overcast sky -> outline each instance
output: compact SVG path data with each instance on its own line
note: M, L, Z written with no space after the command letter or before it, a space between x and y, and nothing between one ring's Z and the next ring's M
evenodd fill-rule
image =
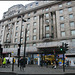
M27 4L32 2L34 1L0 1L0 20L1 20L4 12L8 11L8 8L12 7L13 5L22 4L25 6Z

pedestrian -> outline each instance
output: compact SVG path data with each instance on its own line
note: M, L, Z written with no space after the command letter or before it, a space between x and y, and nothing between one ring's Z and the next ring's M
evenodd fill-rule
M6 66L9 67L10 67L9 64L10 66L10 62L8 58L6 61Z
M20 70L23 71L24 71L24 69L26 62L25 58L21 57L20 60Z
M56 62L54 60L52 68L56 69Z
M69 59L66 64L68 67L69 65Z
M48 60L46 60L46 66L48 69Z
M40 64L41 68L43 65L43 60L41 59Z
M5 68L6 64L6 59L7 58L3 57L3 66L1 67Z

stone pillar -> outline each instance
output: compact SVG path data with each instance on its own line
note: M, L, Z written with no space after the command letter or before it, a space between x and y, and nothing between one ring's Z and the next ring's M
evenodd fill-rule
M38 66L40 66L40 56L38 56Z

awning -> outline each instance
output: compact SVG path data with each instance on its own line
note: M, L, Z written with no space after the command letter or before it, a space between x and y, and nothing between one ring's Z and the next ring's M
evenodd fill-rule
M37 49L39 52L40 53L45 53L50 54L54 54L54 50L56 54L62 54L62 50L61 52L58 46L53 46L51 47L37 47Z

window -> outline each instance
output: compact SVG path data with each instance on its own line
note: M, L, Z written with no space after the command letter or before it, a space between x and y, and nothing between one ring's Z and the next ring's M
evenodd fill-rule
M65 31L61 32L61 36L64 37L65 36L65 32L63 32Z
M73 18L73 14L69 14L69 18Z
M0 32L3 33L3 30Z
M61 28L64 28L64 23L60 24L61 26Z
M30 24L27 24L28 29L30 26Z
M32 4L30 4L31 9L32 8Z
M27 9L27 6L25 6L25 9Z
M27 36L29 36L29 29L27 32Z
M9 38L9 32L7 35L7 38Z
M62 4L60 4L59 7L62 7Z
M17 45L14 45L14 48L17 48Z
M75 34L75 30L71 30L71 35L74 36Z
M36 20L37 17L35 16L34 15L33 20Z
M51 26L51 30L53 30L53 26Z
M34 14L36 14L36 11L34 11Z
M17 33L16 31L15 36L18 36L18 32Z
M13 26L15 23L12 23Z
M71 39L73 40L71 41L75 43L75 39Z
M46 19L46 22L49 22L49 19Z
M2 30L4 27L5 26L2 26Z
M50 10L48 9L50 8L46 8L46 11Z
M49 26L46 26L46 31L50 30L49 29Z
M72 22L74 21L70 22L70 26L73 27L74 27L74 22Z
M26 16L24 15L23 13L22 17Z
M2 34L0 37L1 40L2 36Z
M8 24L9 28L11 24Z
M28 13L28 16L30 16L30 13Z
M22 25L22 29L24 29L24 25Z
M17 38L15 38L15 42L17 42Z
M12 20L10 19L7 21L10 22Z
M10 32L10 29L7 30Z
M22 37L24 32L22 30L21 35Z
M33 43L33 46L36 46L36 43Z
M18 30L18 26L17 25L16 30Z
M42 12L44 12L44 9L42 9Z
M19 24L19 22L18 20L16 24Z
M38 2L36 2L36 5L38 5Z
M29 23L30 19L30 18L28 18L27 20Z
M46 38L49 38L50 34L49 36L49 33L46 33Z
M36 33L36 29L37 28L33 29L33 33Z
M23 38L21 38L21 42L23 42Z
M69 12L73 10L72 9L70 6L68 9Z
M71 2L68 2L67 5L71 5Z
M54 33L51 33L52 37L51 35L51 38L54 38Z
M17 19L21 18L21 16L18 16Z
M27 41L29 41L29 36L27 36Z
M35 23L34 21L33 26L36 26L36 22Z
M29 47L30 45L31 44L26 44L26 47Z
M60 12L60 14L64 12L63 11L62 9L58 12Z
M62 16L60 16L60 20L64 20L64 17Z
M33 38L33 40L36 40L36 35L34 35Z
M51 19L51 24L53 24L53 19Z
M23 45L20 46L23 47Z
M20 13L20 10L17 12Z
M49 17L49 14L47 12L46 17Z

